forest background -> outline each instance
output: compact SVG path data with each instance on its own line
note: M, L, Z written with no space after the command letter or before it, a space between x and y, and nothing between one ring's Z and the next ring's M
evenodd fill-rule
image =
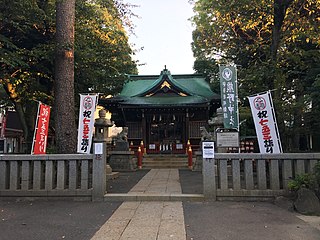
M229 64L236 65L238 70L238 81L241 130L241 136L251 136L255 134L248 102L246 96L272 89L283 148L287 152L306 151L320 149L320 27L320 0L244 0L232 1L210 0L190 1L194 8L194 16L191 20L194 25L192 49L195 59L194 68L195 72L204 74L214 91L219 92L218 64ZM2 86L0 93L0 106L13 106L18 113L23 127L25 138L29 143L32 139L37 105L37 100L53 106L57 101L54 89L57 79L55 75L55 63L57 47L56 36L56 20L59 12L57 7L61 1L45 0L25 0L17 1L1 0L0 9L0 82ZM132 60L132 55L138 50L128 44L128 34L134 34L134 28L131 21L135 7L120 0L77 0L71 10L75 12L74 33L74 44L65 44L63 48L74 50L74 89L72 93L76 108L79 101L79 93L95 92L114 95L119 92L128 74L137 74L137 62ZM54 124L59 106L55 106L51 126L58 126ZM77 119L67 119L63 126Z

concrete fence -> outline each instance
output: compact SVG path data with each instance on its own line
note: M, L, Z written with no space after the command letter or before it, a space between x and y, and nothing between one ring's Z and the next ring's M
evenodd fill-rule
M52 198L56 198L83 199L97 201L103 200L106 192L106 158L105 151L99 151L99 154L91 154L87 155L75 154L21 155L0 155L0 198L11 197L26 197L35 198L39 197ZM242 154L216 153L214 159L203 159L203 164L202 168L203 176L203 190L205 197L215 199L223 200L227 199L236 200L255 200L272 198L276 196L285 194L288 190L288 182L298 174L311 173L315 165L320 159L320 153L309 153L305 154L301 153L273 154ZM105 143L94 143L101 144L93 149L105 149Z
M253 200L273 197L285 194L288 190L288 182L293 178L299 174L310 173L313 171L315 165L320 159L320 153L309 153L263 154L243 154L217 153L214 159L203 159L204 196L211 198L222 200L227 199L231 199L235 200L240 199L248 199L252 198Z
M105 154L91 154L87 155L77 154L49 154L47 155L0 155L0 197L27 197L34 198L39 197L54 198L58 197L77 198L95 200L102 200L106 190L105 171Z

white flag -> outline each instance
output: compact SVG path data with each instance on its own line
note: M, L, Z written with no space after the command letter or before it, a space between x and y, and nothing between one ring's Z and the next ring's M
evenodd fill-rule
M84 153L89 154L90 152L92 141L93 132L94 126L94 114L96 107L97 99L98 95L96 94L92 94L82 95L81 93L80 98L80 107L79 116L78 137L77 152L80 153Z
M253 117L260 150L260 153L282 153L282 149L277 125L273 106L272 97L270 91L266 93L248 97L249 99L251 110Z

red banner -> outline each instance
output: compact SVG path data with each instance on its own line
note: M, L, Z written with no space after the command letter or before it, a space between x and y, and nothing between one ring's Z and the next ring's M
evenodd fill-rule
M46 152L47 141L49 124L50 114L50 106L43 104L39 101L39 107L35 132L34 136L33 149L32 153L35 154L45 154Z

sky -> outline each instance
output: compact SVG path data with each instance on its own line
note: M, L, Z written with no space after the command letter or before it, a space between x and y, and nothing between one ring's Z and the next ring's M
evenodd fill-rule
M127 0L123 1L140 6L132 10L140 17L132 19L136 27L134 31L136 36L130 35L129 42L136 45L136 48L143 48L143 50L138 52L134 57L134 60L139 60L139 63L145 63L145 66L138 66L139 75L158 75L163 70L165 65L172 74L187 74L194 73L193 66L194 60L191 48L192 36L192 32L193 28L191 23L188 19L193 16L192 5L188 4L188 0Z

